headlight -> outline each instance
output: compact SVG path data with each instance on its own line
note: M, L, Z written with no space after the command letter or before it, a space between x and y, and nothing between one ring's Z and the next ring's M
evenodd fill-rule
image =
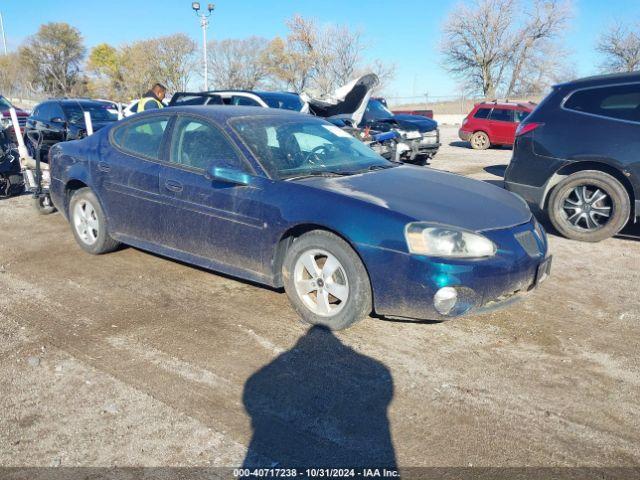
M3 129L7 129L11 127L12 125L12 120L9 118L4 117L0 117L0 125Z
M479 234L449 226L438 226L420 222L407 224L405 235L410 253L437 257L460 258L480 258L493 256L496 252L496 246L491 240Z

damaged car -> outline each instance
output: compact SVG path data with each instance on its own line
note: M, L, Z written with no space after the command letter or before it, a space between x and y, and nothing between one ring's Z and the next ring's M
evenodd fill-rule
M369 74L358 78L337 90L333 94L320 97L313 97L305 93L300 96L309 106L309 112L317 116L330 119L337 118L350 121L356 127L379 133L393 132L397 134L397 139L395 152L395 160L399 161L424 165L436 154L440 146L438 123L426 117L405 114L395 115L389 110L381 99L372 97L372 92L379 82L377 75Z
M508 303L534 289L547 278L551 264L546 235L523 200L499 187L453 174L387 161L340 128L322 119L290 111L250 107L174 107L140 113L78 141L57 144L51 151L51 199L68 220L78 245L91 255L113 251L122 243L191 264L284 290L303 321L333 329L345 329L373 313L382 316L446 320Z

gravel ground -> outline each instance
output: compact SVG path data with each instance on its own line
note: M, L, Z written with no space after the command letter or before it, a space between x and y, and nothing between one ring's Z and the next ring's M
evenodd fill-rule
M0 466L232 466L283 459L351 458L363 463L372 458L398 466L640 466L640 360L638 327L640 323L640 242L634 236L613 238L598 244L578 243L551 235L550 240L555 262L552 277L537 291L507 310L440 323L408 323L370 319L347 331L333 335L302 326L282 293L198 269L131 248L95 258L80 252L62 215L37 217L26 196L0 202ZM511 154L507 148L476 153L457 141L455 128L443 128L444 145L431 166L498 183Z

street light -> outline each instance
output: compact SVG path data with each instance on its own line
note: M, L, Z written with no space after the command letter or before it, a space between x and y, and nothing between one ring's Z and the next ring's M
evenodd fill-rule
M207 6L207 11L200 13L201 7L200 2L192 2L192 8L197 16L200 18L201 26L203 34L203 55L204 77L204 90L208 92L208 82L207 47L207 40L206 31L209 24L209 17L215 9L215 5L210 2Z

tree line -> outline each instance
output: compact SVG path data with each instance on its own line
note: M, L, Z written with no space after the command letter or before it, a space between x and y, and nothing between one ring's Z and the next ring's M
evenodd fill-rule
M0 57L0 92L12 96L88 96L125 101L142 95L151 84L157 81L164 83L170 91L188 90L196 80L201 80L202 62L198 44L187 35L180 33L142 40L116 46L104 43L87 50L81 31L65 23L49 23L43 25L14 52ZM562 37L573 17L570 0L465 0L450 12L442 27L441 56L443 65L468 93L493 98L499 95L510 97L525 93L544 92L551 84L575 77ZM211 41L208 45L209 84L215 89L281 89L298 92L305 90L320 94L331 92L359 74L373 72L381 78L380 91L395 77L396 67L394 61L368 60L371 47L361 31L340 24L320 24L313 19L295 15L286 21L286 34L273 38L252 37ZM640 23L613 24L599 35L594 46L601 56L600 72L634 71L640 69Z

